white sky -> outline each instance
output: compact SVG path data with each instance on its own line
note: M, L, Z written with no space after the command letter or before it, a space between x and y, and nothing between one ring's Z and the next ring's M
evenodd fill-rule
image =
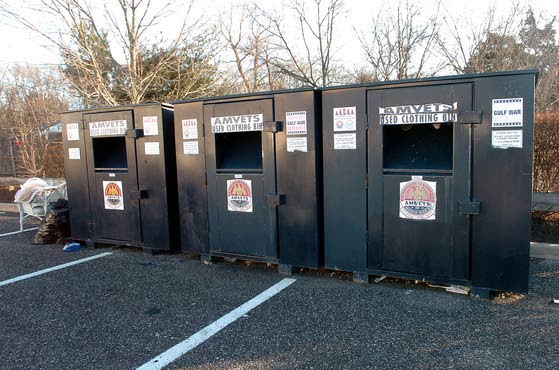
M0 16L0 68L16 63L41 64L57 64L60 60L56 51L48 47L47 41L40 36L19 26L13 21ZM383 5L389 3L396 4L396 1L378 0L345 0L346 14L339 20L338 49L336 57L349 65L360 65L364 63L362 55L353 28L366 29L370 21ZM442 0L442 5L455 15L464 15L474 21L482 19L487 10L491 5L495 5L499 14L505 17L512 1L462 0ZM25 6L31 6L37 1L33 0L4 0L8 5L27 14L30 20L36 24L55 29L57 25L57 20L47 18L42 13L25 11ZM238 3L243 1L223 0L196 0L194 14L203 16L210 21L215 17L220 7L227 7L234 3ZM530 0L529 3L536 12L544 14L549 18L553 16L559 17L559 0ZM172 35L182 14L180 10L158 27L158 31ZM417 2L424 10L424 14L432 13L436 7L437 1L431 0ZM260 1L256 2L262 7L269 8L281 1ZM160 0L153 0L157 2L165 3Z

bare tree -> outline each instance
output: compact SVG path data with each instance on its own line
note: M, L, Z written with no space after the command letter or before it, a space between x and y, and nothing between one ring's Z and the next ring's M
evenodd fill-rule
M508 37L514 38L517 33L520 23L520 16L525 8L520 2L513 2L505 18L499 18L494 6L490 7L484 17L479 20L472 19L462 15L456 16L446 9L443 24L442 32L438 33L437 48L441 56L456 73L482 72L484 68L481 64L488 59L485 54L492 53L502 56L514 57L514 50L509 47L511 39L508 39L509 45L504 42L498 42L497 38L504 41ZM496 68L507 69L506 65L511 64L503 58L500 66L494 66ZM493 39L487 42L488 36Z
M34 67L26 67L16 66L10 70L0 94L0 132L12 142L17 144L18 150L20 172L27 176L53 177L62 175L63 171L61 136L53 129L58 120L58 112L68 109L68 96L61 77L55 70L41 69Z
M438 8L429 18L422 18L422 9L416 3L399 1L394 9L389 6L381 9L371 22L371 29L367 31L356 31L367 61L371 70L370 79L375 80L384 80L414 78L433 75L439 72L443 66L434 56L434 47L439 36L440 24Z
M556 111L559 107L559 46L557 42L555 29L556 17L536 17L531 9L519 3L513 3L505 17L497 18L495 9L491 7L480 23L455 19L448 15L445 21L448 31L445 38L441 37L439 41L439 49L443 57L454 71L460 73L489 72L530 68L535 68L540 71L539 82L536 87L536 111L541 112L547 112Z
M336 50L334 42L336 26L344 10L343 0L292 0L284 5L283 12L272 12L259 8L258 22L268 30L272 47L278 52L268 62L293 81L292 85L317 87L331 85L339 82L341 67L335 60L334 55Z
M236 86L236 92L250 92L280 89L284 87L281 75L272 63L275 53L270 41L271 36L269 31L270 25L264 20L260 22L256 21L257 11L256 6L244 4L238 12L236 6L231 6L227 13L221 14L220 19L220 32L226 44L226 50L231 54L234 73L238 78L240 86Z
M85 105L115 105L125 103L136 103L153 99L154 92L161 91L164 95L154 97L161 99L174 99L208 94L216 68L210 63L215 51L214 40L215 32L202 23L200 19L192 20L191 12L192 0L187 3L167 1L158 5L150 0L119 0L115 2L103 1L104 9L99 11L88 0L40 0L40 11L55 16L60 27L55 35L28 20L23 13L4 7L5 11L22 24L43 36L59 49L64 60L64 76L84 101ZM177 33L171 39L161 35L154 38L153 34L156 27L179 8L185 15ZM119 47L113 44L114 39Z

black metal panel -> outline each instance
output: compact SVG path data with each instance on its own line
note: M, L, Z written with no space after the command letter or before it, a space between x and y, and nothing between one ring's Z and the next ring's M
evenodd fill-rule
M400 183L411 180L409 175L384 175L383 180L382 205L383 209L383 234L382 257L381 265L383 270L395 271L428 276L452 277L452 210L452 178L448 176L423 176L424 181L437 182L437 192L436 221L420 221L403 219L399 217L399 211Z
M71 233L71 238L79 240L87 240L90 236L90 229L91 213L89 199L89 189L87 167L87 159L85 147L85 142L82 118L81 112L69 112L61 115L62 128L63 134L64 161L65 177L67 185L67 192L69 203L69 210ZM67 126L69 124L77 125L79 137L69 141ZM69 149L75 150L79 150L79 159L69 159Z
M476 108L483 111L483 123L474 128L474 138L473 197L481 202L481 214L473 217L472 268L472 285L479 287L505 291L524 292L528 291L529 246L530 238L534 108L534 96L535 72L511 76L499 76L475 79ZM523 127L515 128L523 131L523 148L493 149L491 141L492 130L491 123L492 100L500 98L523 98Z
M458 111L472 111L472 85L467 83L431 86L427 85L370 91L368 99L370 128L369 133L369 227L368 268L458 279L469 279L470 216L459 214L459 201L470 199L469 179L470 175L470 126L457 123L448 123L437 127L430 124L400 125L380 125L379 107L434 103L457 104ZM412 220L399 218L399 207L400 183L412 180L412 176L423 176L425 181L436 181L437 203L435 220Z
M321 193L322 185L321 162L322 155L321 142L320 107L317 103L318 97L315 91L303 91L275 95L275 108L276 120L284 122L282 131L276 133L277 187L277 192L285 195L285 204L277 206L278 214L279 248L280 263L290 265L313 268L319 268L322 264L322 212ZM293 134L287 135L286 118L286 112L302 112L306 112L307 128L307 134ZM287 139L307 137L307 152L299 151L287 152Z
M344 270L400 276L417 276L428 280L451 283L462 282L476 288L522 292L528 289L528 274L533 136L533 96L536 71L509 72L390 82L322 89L324 120L325 267L340 268L339 261L344 261ZM379 123L379 107L435 102L445 103L458 102L458 121L447 126L427 127L399 135L393 131L400 129L407 131L411 128L382 127ZM337 153L333 149L330 110L335 106L356 106L364 98L368 89L368 154L359 152L359 135L356 156L337 162ZM492 132L506 129L491 129L492 98L523 98L524 119L521 148L493 149L491 142ZM437 218L428 222L400 219L399 214L399 184L410 180L412 176L422 176L427 181L435 181L437 185ZM355 196L366 188L359 183L360 169L368 155L368 211L365 216L358 216L363 210ZM365 220L368 224L368 255L361 251L356 237L351 243L345 241L359 234L352 228ZM452 137L452 145L448 145L449 132Z
M209 253L208 204L206 184L205 148L203 118L203 107L202 102L175 104L175 129L178 191L180 222L181 251L205 254ZM183 133L183 120L195 120L197 134L195 138ZM185 145L198 146L198 152L189 147L185 150Z
M92 231L92 238L98 238L138 242L142 242L142 232L141 228L139 202L129 191L138 189L138 174L136 160L136 140L121 134L110 137L91 137L89 127L90 123L102 121L126 120L128 130L134 128L133 111L100 112L84 114L86 128L85 132L87 156L93 160L88 160L88 167L91 207ZM104 199L104 182L122 182L123 210L106 209ZM102 144L107 141L107 145Z
M216 192L216 204L210 206L210 215L215 212L219 223L213 224L210 232L215 243L211 245L211 252L263 257L277 259L276 226L276 209L267 204L266 190L267 184L265 176L261 174L243 174L241 179L251 181L252 195L252 212L232 212L227 210L227 196L228 190L227 181L237 178L232 174L216 174L215 178Z
M164 108L160 104L135 107L134 112L136 125L135 129L143 129L143 136L135 140L137 153L138 181L138 188L147 191L148 197L139 201L141 213L141 223L144 246L150 249L179 250L177 234L177 208L176 169L174 143L174 129L172 108ZM158 130L157 135L148 135L143 123L145 117L156 117ZM159 154L146 154L146 144L150 145L159 144Z
M366 189L367 179L367 161L366 98L365 89L361 88L343 90L330 90L322 92L323 151L324 155L323 167L324 171L324 246L325 266L329 268L357 272L364 272L366 267L367 253L366 243L367 233L367 193ZM356 135L356 149L334 150L334 134L333 109L338 107L356 107L357 120Z
M93 109L62 114L62 120L72 121L79 117L83 118L83 128L80 132L83 142L83 149L81 155L83 166L78 168L68 159L69 164L65 167L68 187L73 195L69 196L71 224L81 225L82 232L73 235L75 239L115 244L141 246L145 248L170 250L178 244L178 227L175 165L174 160L174 134L172 106L152 103L141 105ZM89 129L88 121L105 121L114 119L127 121L127 132L92 139ZM103 190L103 181L122 181L124 204L124 210L107 210L104 205ZM157 121L157 134L151 136L143 127L144 116ZM150 155L145 154L145 142L158 143L158 149ZM89 225L88 234L83 231L85 223ZM67 135L67 127L64 127L64 135Z
M322 208L320 199L322 186L321 169L319 165L321 156L320 105L317 93L309 90L215 98L195 102L181 103L176 106L176 117L195 118L204 123L205 136L199 139L201 155L205 154L207 189L199 175L204 173L204 160L193 155L181 156L181 151L177 150L179 171L178 176L183 244L199 245L188 250L205 254L212 254L262 260L305 267L317 267L321 265ZM264 130L256 131L212 134L211 129L211 117L264 113ZM253 212L235 212L227 210L227 181L240 178L251 181L253 194ZM290 137L307 137L307 152L287 152L285 118L286 112L305 111L307 119L307 134L298 134ZM202 194L206 195L207 190L207 205L200 200Z
M208 104L204 106L204 124L206 128L206 155L209 217L210 223L210 252L262 257L277 259L277 208L267 205L267 194L276 192L275 132L255 131L211 134L211 117L218 117L263 114L263 121L274 121L273 99L261 99L250 101ZM228 206L228 182L236 179L250 181L252 189L252 212L229 211Z
M397 86L402 87L407 86L430 85L440 85L452 83L459 83L465 81L471 82L474 78L501 77L509 77L513 78L516 76L529 74L537 77L538 73L538 69L529 69L525 70L519 70L477 73L471 73L467 74L430 77L415 79L405 79L394 81L383 81L359 84L340 86L334 86L321 88L321 91L325 91L343 89L368 88L382 88L390 86Z

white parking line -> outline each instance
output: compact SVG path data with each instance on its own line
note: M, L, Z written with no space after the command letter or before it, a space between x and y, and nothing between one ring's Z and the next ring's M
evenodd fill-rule
M63 264L55 266L28 274L20 276L6 280L0 282L0 286L8 285L9 284L34 277L54 271L66 268L92 260L107 256L112 254L112 252L105 252L100 254L78 260Z
M38 229L38 227L36 227L34 228L24 229L23 231L17 230L19 231L4 233L5 234L0 234L0 237L6 236L13 235L29 231L33 231Z
M199 345L253 309L274 296L297 280L286 278L276 284L245 303L199 331L191 336L187 339L181 342L136 369L139 370L156 370L161 369L174 361Z

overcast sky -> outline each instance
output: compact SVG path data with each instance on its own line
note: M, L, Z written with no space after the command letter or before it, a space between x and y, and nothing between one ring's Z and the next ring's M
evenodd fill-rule
M49 48L47 43L42 37L22 28L4 17L0 17L0 58L0 68L15 63L26 64L56 64L60 61L55 49ZM346 65L360 65L364 63L353 28L365 30L373 17L388 0L345 0L346 12L339 21L337 59L343 60ZM441 4L453 14L460 15L470 18L474 22L481 19L491 5L495 5L499 14L505 16L510 7L511 1L469 0L465 1L443 0ZM196 17L201 16L210 21L216 17L219 8L227 7L240 1L224 0L196 0L194 13ZM549 17L555 16L559 17L559 0L532 0L528 3L533 7L536 13L542 13ZM31 20L45 28L56 29L58 20L46 17L42 13L25 11ZM180 9L163 24L159 25L157 31L170 35L176 30L176 25L182 16ZM36 0L4 0L8 5L21 10L28 6L33 6ZM418 2L423 8L426 15L435 11L437 1L426 0ZM268 8L275 6L281 1L256 1L260 6Z

